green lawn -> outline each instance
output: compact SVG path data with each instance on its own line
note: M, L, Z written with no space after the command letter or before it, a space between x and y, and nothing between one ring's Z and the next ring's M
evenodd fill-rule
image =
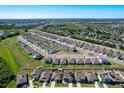
M81 87L83 87L94 88L94 84L82 83L81 82Z
M16 88L16 87L15 84L16 86L16 81L15 80L11 80L13 81L10 81L6 88Z
M122 88L121 85L118 84L114 85L110 85L109 83L108 87L111 88Z
M4 58L13 70L14 74L17 74L19 70L19 69L16 63L9 50L7 49L9 48L4 47L6 48L0 48L0 56Z
M12 57L15 62L17 66L18 65L20 67L36 67L42 64L42 62L35 60L32 59L31 56L30 56L21 48L15 44L17 40L17 38L15 37L11 37L13 38L7 38L6 40L2 41L0 45L1 45L7 50L8 50L11 57L11 59ZM5 56L5 54L0 54L3 56ZM3 49L1 48L0 48L1 50Z
M8 38L4 40L1 42L0 43L0 56L4 58L8 63L12 69L14 73L14 75L15 75L20 72L21 67L31 67L36 68L38 66L42 65L42 62L34 60L22 49L15 44L17 39L16 37L11 37L13 38ZM14 81L12 82L10 82L7 87L15 87L15 85ZM24 71L27 73L30 71Z
M56 87L55 85L56 88L68 87L68 85L63 83L56 83Z

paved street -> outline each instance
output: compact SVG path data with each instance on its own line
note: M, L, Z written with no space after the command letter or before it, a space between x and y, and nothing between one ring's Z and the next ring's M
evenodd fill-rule
M51 88L54 88L55 87L55 83L57 82L53 81L51 83Z

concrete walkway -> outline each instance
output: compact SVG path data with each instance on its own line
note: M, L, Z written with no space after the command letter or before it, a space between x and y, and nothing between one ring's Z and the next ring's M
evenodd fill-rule
M55 83L57 82L53 81L51 83L51 88L54 88L55 87Z
M108 88L107 84L103 83L103 87L105 88Z
M30 79L29 82L29 88L34 88L33 82L34 81Z
M68 83L68 87L71 88L73 87L73 84L72 83Z
M98 82L96 80L94 84L95 88L99 88Z
M44 82L42 86L42 88L46 88L46 86L47 82Z
M81 85L78 81L77 84L77 88L81 88Z

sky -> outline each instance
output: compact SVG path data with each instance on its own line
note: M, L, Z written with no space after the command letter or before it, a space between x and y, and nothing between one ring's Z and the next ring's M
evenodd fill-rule
M124 18L124 5L118 6L120 5L107 5L109 6L101 5L0 5L0 19L11 19L11 18L15 19L19 19L24 18L22 19L29 18Z

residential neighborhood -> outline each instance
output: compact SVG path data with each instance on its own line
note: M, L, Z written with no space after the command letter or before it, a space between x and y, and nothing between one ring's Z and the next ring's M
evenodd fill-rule
M124 88L124 58L123 41L124 35L123 31L124 25L124 19L82 19L27 19L9 20L1 20L0 23L0 65L1 69L0 87L19 88ZM6 81L1 81L4 79Z
M58 87L59 84L63 85L60 87L66 87L81 88L108 88L115 85L115 86L118 85L117 88L123 88L124 84L124 80L123 75L124 71L122 70L113 70L103 69L105 70L99 69L100 70L96 69L95 70L89 69L60 69L43 69L39 67L39 68L33 70L33 71L30 76L28 76L24 73L19 73L17 77L16 86L18 87L22 87L33 88L30 86L33 86L35 88L39 88L43 87L50 88ZM32 83L29 83L31 79ZM106 86L108 87L105 87Z

